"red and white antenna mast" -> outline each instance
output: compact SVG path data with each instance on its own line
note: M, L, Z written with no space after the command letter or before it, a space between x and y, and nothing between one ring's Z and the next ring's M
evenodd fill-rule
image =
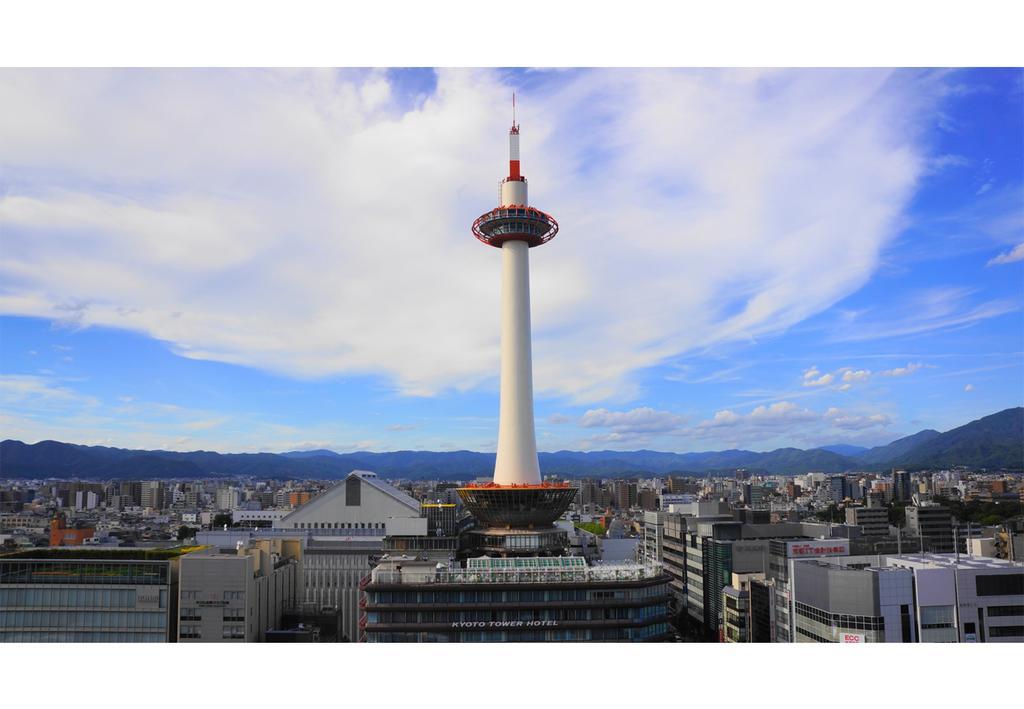
M521 175L520 168L519 133L519 127L516 121L516 116L515 93L513 93L512 100L513 112L512 125L509 132L509 180L521 181L523 179Z

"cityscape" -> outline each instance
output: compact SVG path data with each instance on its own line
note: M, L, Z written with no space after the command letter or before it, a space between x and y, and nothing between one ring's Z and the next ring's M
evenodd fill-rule
M48 125L8 127L9 186L0 199L5 285L2 293L4 434L0 449L0 643L625 643L804 644L1023 643L1024 629L1024 356L1021 350L1022 106L1020 72L598 71L536 77L525 71L376 71L293 75L264 72L3 72L0 89L28 114L75 100L88 146ZM150 152L147 137L122 164L106 131L113 114L90 92L122 92L158 124L165 97L151 87L206 103L211 133L191 153ZM700 126L699 102L720 118L751 101L767 127L745 144L746 123L727 132L750 157L738 172L673 137L646 134L663 114ZM252 108L254 121L221 153L215 123L224 90ZM780 138L806 93L825 94L805 147ZM651 102L584 123L573 122L576 95L622 107L622 97ZM295 127L273 112L309 93L313 107ZM283 195L286 219L256 204L265 189ZM983 234L966 246L959 231L936 235L950 219ZM277 162L237 157L256 139ZM279 122L294 129L293 140L269 144ZM112 152L109 163L90 153L93 138ZM322 130L324 152L300 143ZM162 163L151 176L135 174L149 158ZM824 241L829 259L802 259Z

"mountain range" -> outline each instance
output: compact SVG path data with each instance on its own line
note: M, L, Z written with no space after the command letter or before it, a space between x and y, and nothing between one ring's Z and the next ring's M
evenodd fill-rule
M682 453L648 451L561 451L538 454L542 472L567 477L703 473L744 468L774 474L800 474L813 471L832 472L883 470L895 467L912 470L958 466L1024 471L1024 407L1016 407L993 414L943 433L928 429L871 449L841 444L810 449L784 448L766 452L735 450ZM355 469L371 470L386 478L431 479L466 479L492 475L495 458L494 453L413 451L339 453L328 450L298 451L285 453L225 454L206 451L182 452L133 450L45 441L33 444L6 439L0 443L0 478L159 479L197 479L209 477L243 477L293 479L338 479Z

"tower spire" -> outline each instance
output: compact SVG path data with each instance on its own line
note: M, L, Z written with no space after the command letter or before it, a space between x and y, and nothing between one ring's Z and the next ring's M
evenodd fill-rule
M515 93L513 93L513 116L512 125L509 132L509 174L507 179L513 181L523 181L520 170L519 141L519 127L516 121L516 114Z

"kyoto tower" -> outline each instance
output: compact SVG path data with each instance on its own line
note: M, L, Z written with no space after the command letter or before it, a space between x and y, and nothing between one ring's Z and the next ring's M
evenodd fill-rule
M509 172L500 185L500 205L475 219L472 228L473 235L483 243L502 250L501 372L499 434L493 484L459 488L459 495L481 523L490 528L491 538L483 546L489 550L517 553L501 540L514 530L550 529L572 501L576 491L564 484L542 483L538 461L535 432L533 402L529 275L529 249L547 243L558 233L558 225L553 217L529 205L526 179L520 170L519 127L515 119L515 99L513 95L513 119L509 134ZM553 533L546 535L529 534L530 539L520 552L536 552L556 546Z

